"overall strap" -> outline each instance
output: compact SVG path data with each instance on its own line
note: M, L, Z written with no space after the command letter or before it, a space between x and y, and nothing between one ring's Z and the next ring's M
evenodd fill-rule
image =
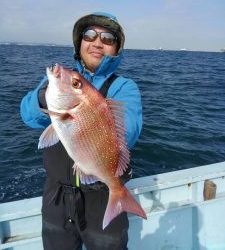
M103 84L99 90L99 91L102 95L103 97L107 97L108 90L115 79L119 77L117 75L113 73Z

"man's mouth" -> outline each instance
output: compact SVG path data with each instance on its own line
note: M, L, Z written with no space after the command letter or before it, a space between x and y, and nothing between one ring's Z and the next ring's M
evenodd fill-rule
M91 51L90 54L95 57L98 58L102 58L104 56L101 52L97 51Z

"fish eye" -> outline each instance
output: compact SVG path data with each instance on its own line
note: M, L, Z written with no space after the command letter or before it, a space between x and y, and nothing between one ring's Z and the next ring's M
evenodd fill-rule
M76 89L80 89L82 86L82 84L80 80L74 77L72 79L72 87Z

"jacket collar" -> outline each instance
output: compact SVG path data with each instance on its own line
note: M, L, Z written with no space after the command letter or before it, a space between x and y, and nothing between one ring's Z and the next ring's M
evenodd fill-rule
M95 73L92 73L86 69L84 65L78 60L76 62L76 68L80 74L81 73L85 78L89 79L92 78L96 76L102 76L107 77L113 73L114 73L120 63L122 56L122 52L119 53L119 54L115 56L111 56L105 55L102 60L100 64L96 70Z

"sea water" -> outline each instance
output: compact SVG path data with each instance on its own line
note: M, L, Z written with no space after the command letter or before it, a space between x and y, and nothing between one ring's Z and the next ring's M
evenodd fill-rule
M132 157L131 163L133 168L134 178L181 169L190 168L225 160L225 53L207 52L173 51L125 50L123 60L116 73L135 80L141 90L143 109L143 127L141 135L134 149L131 153ZM21 100L26 93L36 87L45 74L46 67L56 63L62 64L69 67L73 67L73 48L60 46L26 45L11 44L7 45L0 45L0 172L0 202L4 202L38 196L42 194L45 172L42 162L42 152L37 149L38 139L43 130L28 128L21 120L19 108Z

